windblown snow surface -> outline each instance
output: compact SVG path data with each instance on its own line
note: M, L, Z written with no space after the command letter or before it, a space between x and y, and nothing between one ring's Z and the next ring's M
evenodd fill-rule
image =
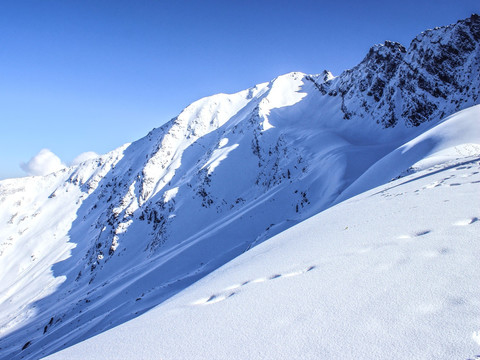
M473 131L479 141L480 105L448 118L439 125L401 147L384 159L394 166L412 157L418 160L410 169L410 174L345 201L287 230L245 253L152 310L131 321L47 358L51 360L64 359L388 359L468 359L480 357L480 142L460 144L450 147L451 141ZM374 168L359 181L362 186L368 181L378 182L379 171Z
M48 175L0 181L0 360L37 359L51 355L57 358L147 358L178 359L231 358L384 358L465 359L478 354L479 309L478 272L480 101L480 16L474 16L418 35L407 48L392 42L373 46L360 64L336 77L326 71L315 76L294 72L234 94L219 94L198 100L182 111L177 117L133 143Z

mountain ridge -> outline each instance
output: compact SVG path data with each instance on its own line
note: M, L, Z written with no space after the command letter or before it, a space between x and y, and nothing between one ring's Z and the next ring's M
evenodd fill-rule
M462 106L460 99L453 99L456 103L453 113L478 102L480 77L478 70L480 66L479 51L480 18L474 13L471 17L453 24L428 30L418 35L407 48L398 43L390 41L371 47L365 58L354 68L344 71L340 76L320 87L322 94L342 97L342 110L345 119L349 119L354 115L365 117L369 114L385 127L394 127L402 117L407 125L417 126L426 121L442 118L449 114L439 106L438 98L446 99L447 95L457 91L465 104ZM401 104L400 108L391 98L398 96L402 99L411 99L410 107ZM466 74L471 74L472 78L464 78L458 70L467 66ZM388 109L385 115L377 112L383 109ZM362 101L352 101L356 97ZM351 110L352 107L363 112ZM444 44L446 37L449 41ZM353 105L348 104L349 99Z
M5 240L0 246L1 290L4 309L0 313L0 355L6 358L35 357L53 352L119 324L148 310L253 246L331 206L345 190L382 159L439 124L442 112L450 114L478 103L480 72L479 18L473 16L456 24L425 32L406 49L398 43L390 42L374 47L360 64L336 77L327 71L315 76L294 72L234 94L218 94L198 100L185 108L177 117L138 140L97 158L47 176L0 181L0 232ZM382 176L391 180L430 153L426 151L417 159L402 162L402 169L385 169ZM450 54L443 67L430 68L433 58ZM444 44L431 42L448 31L450 41ZM462 146L466 138L457 135L449 144ZM473 41L472 46L460 47L466 36ZM356 195L360 190L350 190L348 197ZM472 132L473 141L479 136Z

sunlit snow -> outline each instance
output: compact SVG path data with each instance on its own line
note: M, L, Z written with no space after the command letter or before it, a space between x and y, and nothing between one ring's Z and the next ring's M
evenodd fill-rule
M392 41L373 46L358 65L334 78L328 71L315 75L293 72L235 94L219 94L195 101L169 122L140 139L101 156L89 156L76 166L62 167L47 175L0 181L0 358L12 360L96 358L161 359L389 359L469 359L479 355L479 272L480 116L478 91L480 58L478 15L452 25L425 31L406 48Z

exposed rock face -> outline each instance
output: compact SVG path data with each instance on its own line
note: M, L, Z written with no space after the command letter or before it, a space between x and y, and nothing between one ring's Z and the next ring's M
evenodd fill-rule
M398 43L387 41L383 44L373 46L361 63L352 69L344 72L338 77L319 86L321 92L330 96L340 96L342 100L342 110L347 120L357 116L374 120L386 127L391 127L403 122L408 126L417 126L426 121L436 120L461 109L478 103L480 90L480 17L474 13L470 18L459 21L455 24L426 31L417 36L407 49Z

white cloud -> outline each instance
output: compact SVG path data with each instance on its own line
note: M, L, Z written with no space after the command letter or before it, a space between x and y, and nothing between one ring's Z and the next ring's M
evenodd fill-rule
M26 163L21 163L20 166L27 174L35 176L39 175L43 176L64 168L65 166L61 161L59 157L54 154L54 153L47 149L42 149L38 154L33 157Z
M86 152L82 153L75 158L71 163L71 166L79 165L81 163L90 159L95 158L99 156L98 154L92 151L88 151L90 152Z

